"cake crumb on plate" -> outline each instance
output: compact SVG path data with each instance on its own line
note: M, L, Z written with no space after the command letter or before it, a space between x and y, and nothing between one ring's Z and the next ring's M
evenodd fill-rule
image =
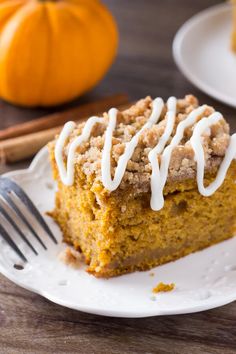
M172 291L175 287L175 284L174 283L166 284L162 282L161 282L156 285L158 286L155 286L152 290L153 293L166 292Z
M59 259L67 265L72 266L72 267L77 268L81 266L82 258L81 254L77 251L69 247L66 248L66 249L62 251L59 255Z

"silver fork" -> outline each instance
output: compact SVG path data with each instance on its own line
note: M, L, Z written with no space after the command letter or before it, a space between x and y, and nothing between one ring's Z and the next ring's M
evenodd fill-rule
M34 217L50 239L57 245L57 241L55 237L47 224L41 215L39 211L30 199L20 186L10 179L5 177L0 177L0 196L4 201L9 208L16 214L17 218L13 220L12 216L10 216L8 211L0 204L0 234L5 241L15 252L24 262L28 262L27 258L19 248L9 233L3 225L3 218L9 223L20 237L36 256L38 253L35 248L21 230L17 223L17 219L21 220L31 234L46 251L47 249L45 244L26 217L23 212L15 202L20 201Z

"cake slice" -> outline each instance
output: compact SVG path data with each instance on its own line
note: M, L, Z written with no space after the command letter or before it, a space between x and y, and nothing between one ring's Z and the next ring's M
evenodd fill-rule
M232 237L236 231L236 161L236 134L229 136L229 127L222 115L207 105L199 106L196 97L189 95L182 99L170 97L165 104L160 97L153 100L149 97L141 100L127 110L120 112L113 108L102 117L92 117L85 123L78 125L72 122L67 122L57 139L49 144L50 158L54 177L58 184L53 217L59 225L64 235L64 241L72 245L83 254L88 267L88 272L98 277L110 277L138 270L146 270L158 265L168 262Z

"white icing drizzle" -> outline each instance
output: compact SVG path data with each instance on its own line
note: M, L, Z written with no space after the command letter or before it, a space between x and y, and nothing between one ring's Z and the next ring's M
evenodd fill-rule
M81 135L75 138L70 145L67 158L67 167L65 168L63 157L63 149L66 141L75 127L76 125L75 123L70 121L65 124L60 134L55 147L55 158L58 168L62 182L66 185L72 185L74 182L74 173L75 155L77 147L83 142L88 140L90 136L91 132L93 128L96 123L102 123L104 118L94 117L89 118L84 127Z
M195 159L197 166L197 182L199 192L204 196L210 196L220 187L224 180L228 169L233 159L236 159L236 134L232 135L224 158L219 169L215 180L208 187L204 187L204 172L205 164L204 151L201 140L201 137L204 132L210 135L210 127L223 118L219 112L215 112L208 117L205 117L198 121L199 117L203 114L207 106L203 105L195 109L188 115L186 119L180 122L177 127L176 132L169 145L166 145L171 137L175 124L177 101L175 97L170 97L167 102L166 126L163 134L160 138L157 145L151 150L148 156L152 168L151 181L151 208L154 210L160 210L164 205L163 190L167 181L170 162L173 149L178 146L183 138L185 129L195 124L190 142L194 152ZM132 138L125 146L124 152L119 158L113 180L111 176L111 160L112 140L113 134L117 121L117 115L118 111L113 107L108 113L109 119L105 135L104 147L102 152L101 171L101 176L102 182L105 188L110 191L114 191L119 187L125 172L128 162L131 158L138 143L140 136L145 129L149 129L159 121L164 105L162 98L156 98L153 102L153 107L151 115L144 125ZM55 157L61 180L66 185L72 185L74 182L74 171L76 148L83 142L87 141L95 124L104 122L104 119L99 117L90 117L86 123L80 136L76 137L70 144L68 148L68 153L66 167L63 158L63 152L66 141L76 126L74 122L70 122L66 123L56 143L55 150ZM160 156L160 165L157 157Z
M164 104L163 100L160 98L156 98L153 102L153 109L151 115L146 123L138 133L135 134L129 142L125 144L125 150L123 154L119 158L115 172L114 179L111 179L111 163L110 161L112 145L112 140L113 132L116 126L117 110L113 108L109 112L109 123L105 135L105 140L104 147L102 155L102 162L101 166L102 180L104 187L110 191L116 190L120 184L126 169L128 161L130 160L137 145L140 136L143 131L152 127L159 120Z
M236 134L233 134L230 138L229 145L227 151L218 171L217 175L215 179L208 187L204 187L204 167L205 163L204 156L204 151L201 142L201 136L205 130L206 130L212 125L218 122L222 117L221 113L216 112L212 114L207 118L204 118L197 123L193 132L193 134L190 140L193 149L195 154L195 159L197 163L197 179L198 189L201 194L206 197L211 195L220 187L224 180L226 176L227 171L232 161L232 160L236 158Z
M174 148L178 146L184 135L184 132L186 128L193 125L196 121L199 116L203 113L207 106L201 106L191 112L186 119L179 123L176 130L176 133L172 139L170 144L163 150L159 151L161 154L162 151L160 168L155 150L158 148L159 142L154 149L150 151L149 156L148 156L152 166L151 185L151 192L152 190L151 199L151 208L156 211L161 209L164 204L163 190L167 180L168 175L168 171L172 152Z
M151 196L151 208L154 210L159 210L164 203L164 199L162 193L164 187L165 181L164 175L160 173L159 164L157 155L162 152L172 133L174 127L176 114L176 109L177 101L175 97L170 97L167 102L167 121L164 133L161 137L158 143L150 152L148 156L150 162L152 167L151 184L152 195ZM156 183L157 180L160 183Z

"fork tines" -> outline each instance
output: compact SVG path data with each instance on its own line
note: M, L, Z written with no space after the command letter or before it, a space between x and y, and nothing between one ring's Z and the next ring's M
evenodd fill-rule
M26 237L17 224L17 219L21 221L26 227L30 231L30 235L32 235L42 247L46 250L47 248L45 244L39 236L32 224L28 221L27 217L23 214L23 208L21 208L17 205L19 201L23 204L29 212L37 221L52 241L57 245L57 241L49 227L45 221L36 207L19 185L10 179L5 177L0 177L0 196L4 201L7 206L13 211L16 216L14 219L4 207L0 205L0 214L13 228L20 237L25 243L33 252L36 256L38 253L35 248L30 241ZM27 259L9 234L9 233L3 225L3 219L0 218L0 234L3 238L8 244L18 255L24 262L27 262Z

